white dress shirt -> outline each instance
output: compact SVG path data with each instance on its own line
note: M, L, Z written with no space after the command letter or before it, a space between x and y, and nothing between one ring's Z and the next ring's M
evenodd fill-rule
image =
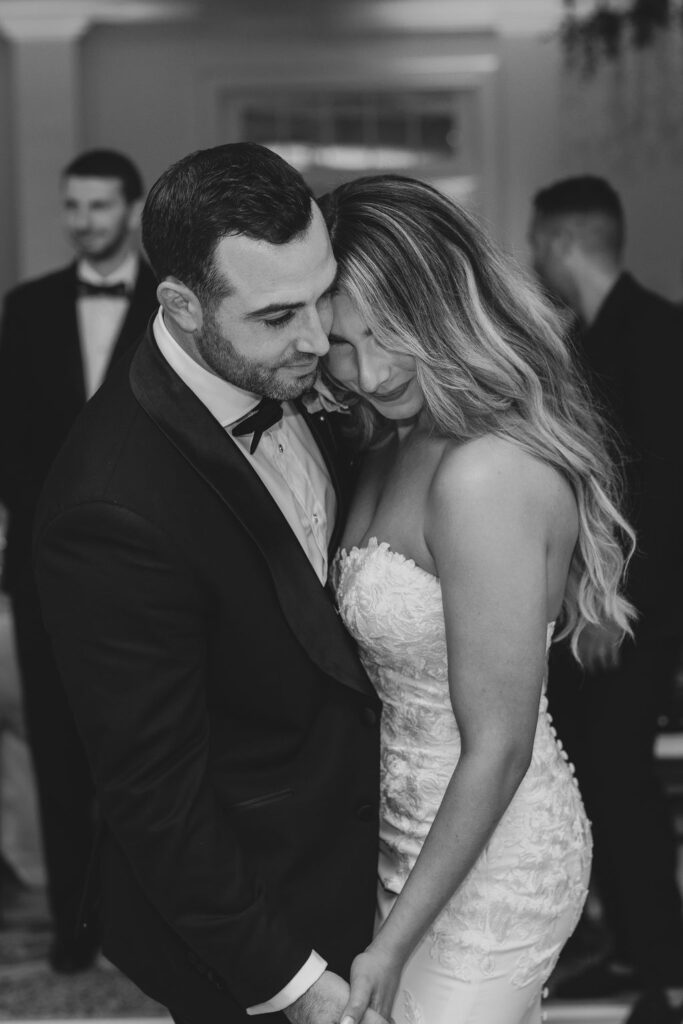
M130 253L119 267L108 276L103 277L85 260L78 261L77 278L95 285L112 286L121 283L126 284L127 296L79 296L76 303L81 353L83 366L86 399L90 398L101 385L115 345L127 313L138 273L139 259L137 253Z
M323 457L310 431L291 402L283 402L283 418L263 435L255 452L250 454L251 435L231 438L261 479L278 505L324 586L327 580L328 546L336 513L336 497ZM178 375L200 400L228 433L233 426L257 406L262 397L245 391L211 373L189 356L172 337L166 326L160 308L153 325L154 337L163 356Z
M327 551L336 512L336 497L324 460L309 430L290 402L283 404L283 419L263 434L255 452L250 454L251 436L231 437L242 454L253 467L278 505L324 586L327 578ZM258 405L262 397L245 391L218 377L200 365L182 349L169 332L160 308L153 325L153 333L160 352L172 368L227 432ZM328 964L313 950L307 961L293 979L268 1001L248 1008L246 1013L253 1015L281 1011L305 993L322 975Z

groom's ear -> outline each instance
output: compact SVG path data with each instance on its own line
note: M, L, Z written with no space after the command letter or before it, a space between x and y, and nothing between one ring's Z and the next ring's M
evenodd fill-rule
M157 298L162 307L184 332L193 333L201 329L203 324L203 314L200 302L195 293L176 278L170 277L165 279L157 287Z

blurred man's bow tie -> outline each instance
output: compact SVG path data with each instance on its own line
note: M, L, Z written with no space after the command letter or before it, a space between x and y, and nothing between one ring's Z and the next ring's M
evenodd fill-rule
M231 430L232 436L239 437L253 434L250 449L250 454L254 453L264 432L281 420L283 413L281 402L271 398L263 398L253 412L248 415Z
M110 285L94 283L80 279L77 282L77 293L78 297L96 297L125 298L129 295L126 283L122 281Z

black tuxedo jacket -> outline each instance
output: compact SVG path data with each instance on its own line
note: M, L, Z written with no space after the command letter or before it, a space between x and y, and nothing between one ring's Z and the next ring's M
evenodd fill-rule
M30 569L33 520L39 495L51 464L86 401L83 369L76 308L76 264L19 286L7 295L0 335L0 500L10 509L4 577L5 587L11 591ZM155 279L147 264L142 260L127 314L112 353L110 368L138 340L157 304Z
M623 273L609 293L591 327L578 336L579 355L594 390L613 427L624 464L626 491L626 512L637 532L638 548L629 573L628 592L642 616L641 629L679 636L683 634L683 463L683 317L674 305L642 287L631 275Z
M331 601L275 502L229 436L163 360L150 332L126 367L118 369L89 404L56 461L41 501L36 532L36 569L46 623L92 767L105 828L103 859L104 952L145 990L188 1021L215 1022L243 1019L244 1008L270 999L298 972L314 948L342 975L371 938L375 899L378 820L378 702ZM325 415L307 419L339 486L333 436Z

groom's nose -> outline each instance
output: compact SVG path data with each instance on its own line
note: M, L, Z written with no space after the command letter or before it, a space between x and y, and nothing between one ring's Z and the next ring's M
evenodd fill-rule
M320 357L326 355L329 350L329 343L326 331L317 310L313 310L305 325L302 329L297 344L297 350L304 352L309 352Z

